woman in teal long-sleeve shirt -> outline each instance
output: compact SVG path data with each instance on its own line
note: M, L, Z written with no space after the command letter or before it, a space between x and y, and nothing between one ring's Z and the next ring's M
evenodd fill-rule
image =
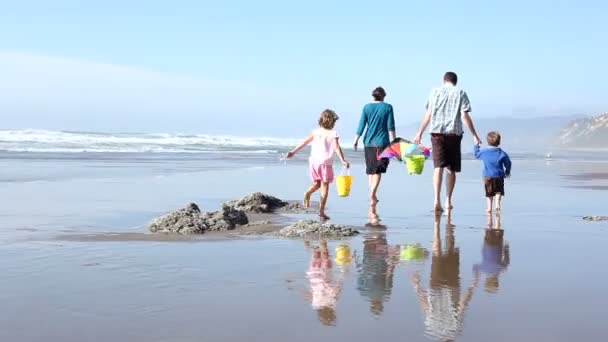
M365 130L364 144L366 167L370 189L370 207L369 218L375 220L379 219L375 209L378 202L377 192L381 179L381 174L386 173L389 162L389 159L376 159L379 152L387 146L395 139L395 123L393 109L392 105L385 102L386 92L382 87L378 87L371 93L375 101L364 106L354 142L354 149L357 150L360 138Z

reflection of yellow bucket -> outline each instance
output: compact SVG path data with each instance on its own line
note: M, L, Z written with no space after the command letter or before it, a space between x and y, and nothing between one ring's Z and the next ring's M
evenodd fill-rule
M353 178L351 175L344 174L336 177L336 182L338 195L341 197L345 197L349 196Z
M418 174L418 175L422 174L424 167L424 165L426 158L424 155L416 155L412 156L406 156L406 161L407 167L409 174Z
M352 260L351 251L349 246L345 245L341 245L337 247L336 248L336 258L335 260L336 264L341 265L348 264L353 261Z
M401 248L400 257L402 261L416 260L424 258L424 249L419 245L408 245L406 246L402 246Z

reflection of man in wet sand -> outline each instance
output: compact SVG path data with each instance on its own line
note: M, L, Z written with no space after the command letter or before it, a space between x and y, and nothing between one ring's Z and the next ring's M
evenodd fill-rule
M474 265L473 270L477 273L482 273L486 275L485 290L490 293L496 293L499 288L499 276L506 271L510 263L510 254L509 245L504 243L504 230L501 229L500 218L500 214L497 214L494 227L492 220L492 215L488 215L488 228L485 233L484 240L484 244L482 250L482 259L481 263Z
M464 318L464 313L470 302L478 282L478 275L475 275L471 285L465 292L461 294L460 273L459 264L460 250L455 246L454 227L451 223L451 213L449 211L445 231L445 247L442 248L440 220L441 222L441 214L436 215L434 223L434 236L430 282L430 288L426 290L422 287L419 274L415 273L412 278L412 282L417 294L424 315L427 332L432 336L446 340L454 339L461 330Z
M388 246L385 232L375 229L366 239L364 242L363 256L361 261L356 264L359 271L358 285L358 289L362 296L367 297L370 303L370 310L374 315L379 316L383 313L384 307L384 302L388 300L392 292L394 270L399 261L399 252L398 248Z
M309 268L307 272L307 277L310 283L310 294L308 298L311 302L313 309L317 311L318 317L320 322L325 325L335 325L337 319L335 309L339 293L344 279L343 272L335 283L333 279L333 272L331 259L326 241L321 241L319 247L313 249Z

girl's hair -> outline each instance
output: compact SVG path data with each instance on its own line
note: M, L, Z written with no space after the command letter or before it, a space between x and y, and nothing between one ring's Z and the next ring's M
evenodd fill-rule
M325 109L321 114L319 120L319 126L326 129L333 129L337 120L340 118L338 116L333 110L329 109Z

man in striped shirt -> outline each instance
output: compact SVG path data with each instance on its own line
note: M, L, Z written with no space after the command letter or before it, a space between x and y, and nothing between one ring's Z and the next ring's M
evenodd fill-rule
M432 91L427 101L425 115L413 143L419 144L423 134L430 122L431 130L432 151L434 164L434 175L433 179L435 195L434 207L436 212L443 211L440 198L444 169L448 169L446 184L447 197L446 204L447 210L452 209L452 196L456 181L456 173L461 172L461 144L463 133L463 122L473 136L475 145L482 143L475 130L474 125L470 116L471 106L466 92L456 86L458 78L454 72L447 72L444 76L442 87L437 88Z

